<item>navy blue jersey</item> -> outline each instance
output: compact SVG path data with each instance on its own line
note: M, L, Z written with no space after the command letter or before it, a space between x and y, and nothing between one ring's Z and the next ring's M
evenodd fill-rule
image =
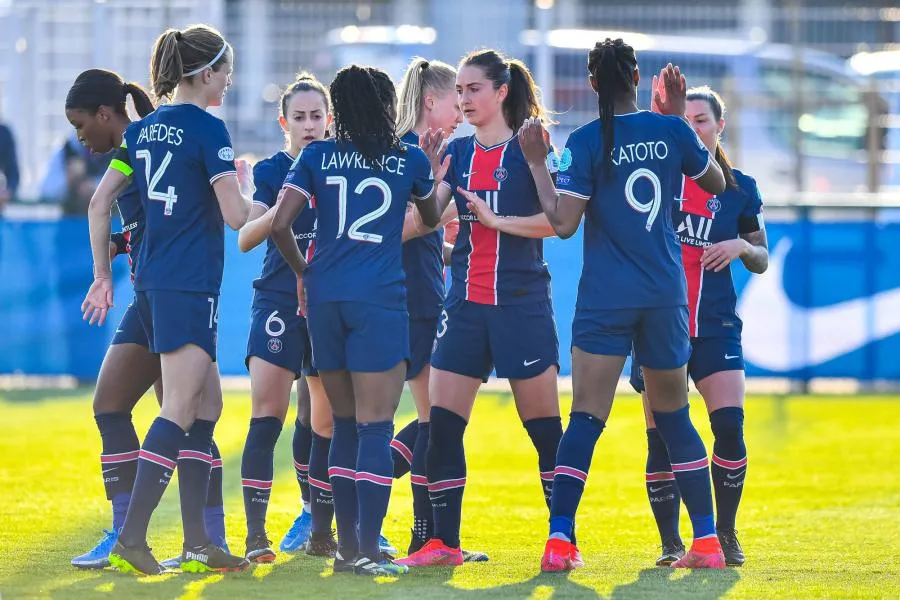
M403 267L406 277L408 311L412 319L437 317L442 309L445 289L443 255L443 236L442 229L419 237L411 239L403 243ZM418 145L419 140L418 135L411 131L402 137L402 141L411 145Z
M140 192L136 182L132 181L121 195L116 199L122 224L122 232L126 245L125 249L129 256L129 261L132 275L134 275L137 265L137 259L145 227L144 211Z
M193 104L162 105L148 116L128 126L124 136L123 147L117 155L119 170L132 169L141 194L146 218L146 228L140 250L135 280L135 290L164 290L218 293L221 285L224 261L224 220L211 184L218 178L236 173L230 138L223 121Z
M614 117L614 143L611 172L601 170L604 162L602 127L599 119L582 126L570 135L560 161L557 190L587 200L584 234L584 264L578 292L577 307L584 309L650 308L685 305L687 301L684 271L681 262L681 249L672 223L672 204L680 196L682 173L694 179L704 175L712 158L693 130L681 118L640 111Z
M673 215L681 248L681 253L687 284L690 336L695 337L724 337L740 335L741 322L736 312L736 296L730 268L716 272L704 269L700 262L705 248L719 242L736 238L741 235L763 229L762 200L755 180L735 169L737 188L728 187L721 195L714 196L700 189L694 181L684 177L682 192L674 206Z
M406 296L402 263L402 231L407 204L411 196L425 198L432 192L434 183L429 161L420 148L406 144L385 154L374 164L363 157L352 144L324 140L312 142L304 148L285 179L284 185L316 199L317 234L315 254L304 277L307 287L307 297L309 305L339 301L356 301L406 310Z
M260 277L253 281L253 285L257 292L255 302L261 301L270 296L279 303L296 301L296 276L284 260L270 236L267 241L266 253ZM254 166L253 173L256 190L252 201L268 209L274 206L281 187L295 159L286 152L282 151L259 162ZM314 207L310 204L305 206L292 225L294 236L302 253L306 256L307 261L311 260L314 248L316 218Z
M447 151L451 156L451 164L444 182L453 192L459 213L460 229L452 255L451 267L452 285L449 293L462 299L482 304L504 305L543 301L550 299L550 274L543 256L543 240L511 235L483 226L468 208L466 199L455 191L460 186L479 195L498 216L526 217L541 213L541 207L533 178L516 136L490 148L482 146L473 135L451 141Z

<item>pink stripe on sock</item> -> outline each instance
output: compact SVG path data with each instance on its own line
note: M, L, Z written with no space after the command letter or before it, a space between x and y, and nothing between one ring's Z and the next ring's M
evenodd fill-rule
M334 477L343 477L348 479L355 480L355 471L351 469L344 468L338 467L329 467L328 472L329 478Z
M733 470L742 468L747 466L747 458L746 456L741 459L734 461L721 458L713 454L712 462L717 465L724 468Z
M361 472L357 471L355 475L355 479L357 482L364 481L373 483L384 486L390 487L393 481L393 477L386 477L372 473L366 472Z
M428 492L435 492L462 487L464 487L466 483L466 479L464 476L463 478L444 480L428 484Z
M558 465L555 470L555 475L564 475L572 477L580 480L586 483L587 474L586 472L570 467L562 465Z
M242 479L242 487L249 487L257 489L268 490L272 488L272 481L268 481L251 479Z
M100 454L101 464L125 462L133 461L139 459L140 450L136 450L130 452L107 454Z
M646 482L664 481L670 481L675 479L674 472L656 472L652 473L646 473Z
M169 469L175 469L177 463L165 457L143 449L139 451L139 458L149 461Z
M703 469L708 468L708 461L707 457L704 457L695 461L683 463L672 463L673 472L679 472Z
M309 476L308 481L311 486L321 490L331 492L332 488L331 484L314 478Z
M426 476L418 475L411 475L411 483L414 485L424 486L428 486L428 481Z
M412 451L405 445L400 441L395 438L391 440L390 444L391 448L395 450L403 456L407 463L411 464L413 456Z
M207 454L199 451L189 450L180 450L178 456L178 460L189 459L198 460L212 464L212 458L211 454Z

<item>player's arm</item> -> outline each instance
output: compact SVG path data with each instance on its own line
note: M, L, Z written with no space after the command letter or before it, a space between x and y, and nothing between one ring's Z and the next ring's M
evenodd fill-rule
M279 199L275 206L271 226L271 236L282 256L298 278L302 276L308 266L293 234L292 225L294 221L309 201L310 193L285 181L284 186L279 194Z
M444 226L458 216L458 212L455 203L450 203L444 211L437 226L433 227L428 227L423 221L418 209L414 202L408 206L404 221L402 238L404 242L431 233ZM446 189L446 186L436 186L436 191L439 195L437 200L440 204L440 199L441 189Z
M275 212L275 207L269 208L258 202L255 201L251 204L248 219L245 225L240 228L238 236L238 245L241 252L247 252L258 246L270 235L272 222Z
M455 246L445 241L442 248L443 262L444 266L451 266L452 262L452 253Z
M726 187L726 181L720 166L710 155L706 170L700 175L693 178L699 187L708 193L715 194L719 194L725 191Z
M467 207L478 218L480 223L486 227L511 235L527 238L539 238L554 237L556 233L545 214L541 213L525 217L512 216L508 217L502 217L495 214L483 199L474 193L460 187L456 190L467 200Z
M518 133L519 142L527 161L535 183L540 203L548 224L560 238L567 239L577 231L584 213L589 195L583 197L566 192L559 192L547 165L547 157L549 150L549 136L538 119L527 119Z
M759 189L755 181L749 177L744 177L740 187L749 199L749 201L744 212L739 216L738 227L739 236L747 245L740 257L746 268L753 273L760 274L765 272L768 267L768 246L767 237L763 215L763 203Z
M236 175L230 174L216 178L213 184L213 189L220 207L224 221L232 230L238 230L247 222L250 212L251 201L250 197L252 193L250 187L245 185L243 190Z
M451 155L446 154L447 144L442 129L435 132L429 129L420 137L419 147L427 158L430 164L434 186L431 194L436 202L437 215L445 215L452 198L452 186L445 182L452 160ZM424 223L429 224L422 214Z
M746 246L740 257L743 264L750 271L757 274L762 274L768 269L768 250L767 237L765 229L761 229L758 231L740 234L740 239L746 243Z

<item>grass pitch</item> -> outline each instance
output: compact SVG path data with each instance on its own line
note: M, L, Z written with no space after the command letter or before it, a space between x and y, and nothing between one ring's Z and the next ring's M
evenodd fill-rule
M900 598L900 470L900 399L891 397L793 398L752 397L748 400L746 431L751 463L737 527L749 561L743 568L720 571L677 572L653 567L658 543L644 489L645 438L640 404L635 396L621 396L600 440L579 515L579 539L588 567L569 575L540 575L539 562L546 533L547 514L539 488L536 458L509 396L484 394L479 398L467 436L468 475L463 524L463 546L488 552L491 562L415 572L398 580L333 576L325 560L281 554L273 565L259 566L243 574L138 578L113 571L87 572L71 568L68 561L92 546L111 519L98 470L99 439L92 419L90 389L67 392L0 392L0 409L5 426L0 441L0 595L5 600L20 598L215 598L337 597L342 598L616 598ZM231 549L241 552L245 531L238 467L251 407L246 394L226 394L226 409L215 434L223 454L228 535ZM292 426L287 425L277 450L276 479L269 511L269 534L277 543L298 512L299 493L289 457ZM150 543L160 560L180 551L181 536L177 489L168 490L151 526ZM396 482L384 533L399 547L406 548L411 520L409 481ZM135 421L142 435L157 411L150 395L136 408ZM695 397L693 416L710 450L711 440L701 401ZM405 423L412 415L410 402L403 402L397 423ZM683 512L681 533L689 540L689 521ZM571 398L563 397L565 415Z

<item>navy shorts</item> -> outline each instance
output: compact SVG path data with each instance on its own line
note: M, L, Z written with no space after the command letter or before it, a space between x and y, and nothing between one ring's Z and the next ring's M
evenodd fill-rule
M425 366L430 364L432 352L439 321L439 317L409 319L409 332L410 364L406 375L407 380L413 379L421 373Z
M111 345L127 344L129 343L136 344L149 349L149 344L147 335L139 317L135 299L128 307L114 334Z
M313 351L313 363L318 370L325 371L346 369L352 372L383 372L392 369L401 361L409 361L409 317L406 310L398 310L361 302L344 301L308 305L308 325Z
M283 368L294 373L297 379L303 374L310 375L312 351L305 318L297 314L296 304L277 308L271 305L264 306L254 306L251 310L251 324L245 364L249 367L249 357L257 357L269 363Z
M691 345L692 350L688 365L688 375L696 383L715 373L733 370L744 370L745 366L742 353L742 347L740 339L735 337L713 337L711 338L691 338ZM633 388L639 393L644 391L644 385L643 376L640 369L637 365L638 360L633 360L631 369L630 382Z
M687 363L691 353L687 306L632 309L577 309L573 322L573 338L572 345L587 353L614 356L628 356L634 348L640 365L655 369L676 369Z
M559 368L559 347L556 326L551 303L547 301L523 304L499 306L479 304L453 296L448 298L438 324L432 359L432 364L435 368L486 381L492 370L496 369L496 377L510 379L528 379L538 376L552 366Z
M216 359L217 325L219 296L207 293L163 290L150 290L148 291L136 291L135 305L149 344L150 351L159 354L173 352L188 344L194 344L206 351L214 363Z

